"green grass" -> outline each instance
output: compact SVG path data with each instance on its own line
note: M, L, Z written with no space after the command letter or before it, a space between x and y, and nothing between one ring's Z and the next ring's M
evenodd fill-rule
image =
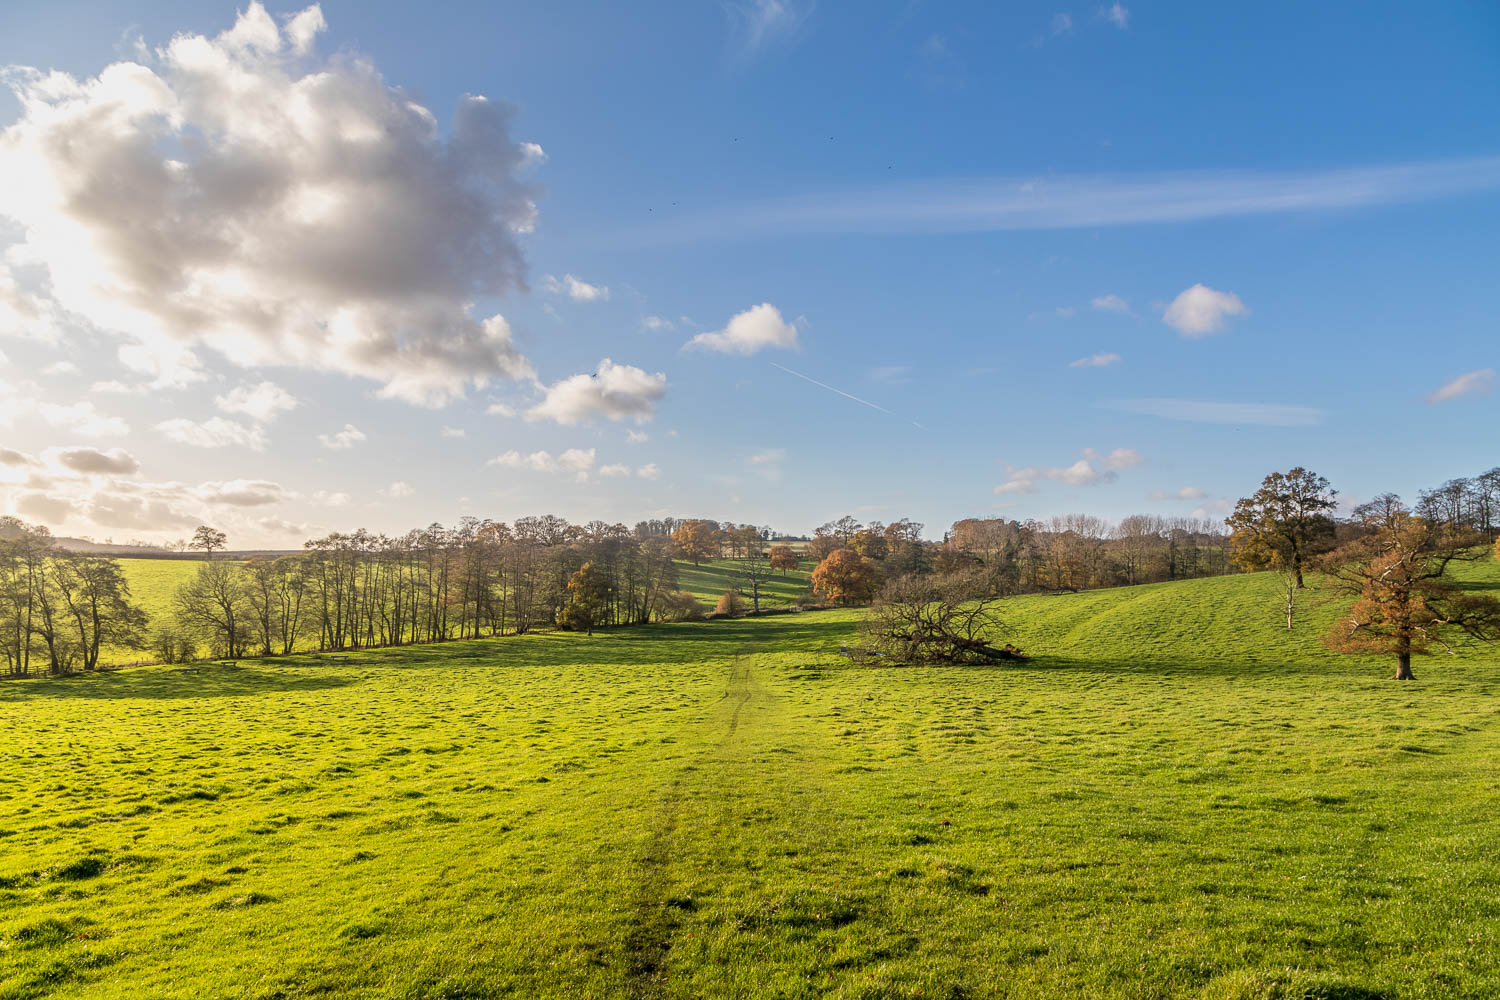
M739 577L736 560L712 560L695 567L691 562L678 561L679 588L691 593L712 608L723 594L734 587ZM803 560L803 567L783 575L776 570L761 590L761 608L783 607L811 602L808 596L810 581L810 560Z
M1259 575L1012 601L1012 637L1036 658L1009 668L859 668L835 654L859 618L846 611L614 631L589 637L562 634L186 669L156 667L0 685L0 998L49 997L1017 997L1385 1000L1500 995L1500 776L1500 665L1489 648L1418 661L1416 683L1386 681L1392 664L1323 652L1313 622L1289 635L1278 624L1273 580ZM1477 567L1475 585L1500 587L1500 569ZM1335 614L1328 600L1309 619Z

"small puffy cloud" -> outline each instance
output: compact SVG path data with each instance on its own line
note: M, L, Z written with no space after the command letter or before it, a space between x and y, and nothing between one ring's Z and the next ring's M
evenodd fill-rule
M1250 310L1236 294L1213 289L1198 283L1180 293L1164 311L1163 320L1186 337L1196 338L1222 331L1228 318L1247 316Z
M129 385L118 380L105 380L92 383L89 390L91 394L117 394L121 395L134 394L144 394L152 390L152 386L148 383L141 383L134 385Z
M46 366L41 370L41 374L52 376L77 374L79 369L73 362L64 360Z
M488 464L513 468L528 468L538 472L555 473L566 472L573 473L580 482L587 480L596 460L595 448L585 449L568 449L556 457L546 450L539 450L524 456L515 450L508 451L491 460Z
M46 456L49 460L71 471L88 475L129 475L139 471L139 463L131 454L119 448L102 451L94 448L79 447L50 450Z
M1102 352L1081 358L1069 363L1068 367L1073 368L1098 367L1105 367L1122 362L1122 358L1119 354Z
M129 425L122 419L100 413L90 401L82 401L70 405L44 404L39 408L43 419L52 426L90 437L119 436L129 433Z
M415 493L414 488L404 481L395 481L385 487L378 489L377 493L383 497L395 499L409 497Z
M622 464L611 464L600 467L599 474L601 477L610 478L627 477L631 475L631 470L629 466Z
M1129 26L1130 10L1118 2L1106 7L1101 7L1099 12L1100 16L1114 25L1121 30L1126 30Z
M798 322L787 323L777 308L769 303L762 303L733 316L722 331L700 333L687 342L684 348L699 348L725 353L750 355L769 348L798 349Z
M543 401L526 412L527 421L549 419L568 426L584 423L597 416L613 421L632 419L639 423L649 422L654 416L656 402L664 397L668 383L663 373L649 374L637 367L617 364L605 357L594 374L578 374L562 380L545 389L546 395Z
M1092 449L1084 449L1084 457L1071 465L1063 467L1030 467L1009 469L1010 479L994 488L994 494L1001 495L1035 493L1038 481L1060 482L1066 485L1078 487L1098 485L1115 481L1118 477L1118 470L1137 466L1143 461L1138 452L1133 449L1120 448L1103 455Z
M1106 295L1093 298L1090 303L1092 310L1124 314L1129 314L1131 310L1128 301L1116 294L1106 294Z
M336 507L346 506L350 502L351 498L347 492L330 492L321 490L312 494L309 498L312 502L321 506Z
M62 496L57 496L41 492L24 492L13 497L12 506L17 514L51 525L56 525L65 521L76 512L77 506L75 500Z
M466 429L448 426L442 426L440 433L441 437L446 438L461 439L466 437Z
M1160 490L1151 491L1148 495L1148 499L1155 501L1160 501L1172 499L1185 500L1194 500L1206 498L1208 494L1203 490L1195 486L1186 486L1171 492Z
M352 424L346 424L344 428L332 434L319 434L318 439L323 446L331 450L346 450L367 439L367 435Z
M199 485L193 492L199 499L209 504L244 507L264 506L286 500L291 496L280 484L264 480L253 480L237 479L223 482L207 482Z
M1069 319L1075 317L1078 311L1076 307L1067 306L1057 307L1054 311L1057 317L1063 319Z
M649 435L641 431L631 430L626 432L626 442L629 444L641 444L649 441Z
M784 448L766 448L750 455L747 461L755 473L763 478L773 481L779 481L782 475L782 464L788 454Z
M638 478L649 480L657 480L660 476L660 467L654 463L648 463L636 468L636 474Z
M1495 369L1486 368L1461 375L1440 387L1426 396L1426 401L1430 404L1446 402L1468 395L1486 393L1492 390L1495 380Z
M672 321L656 315L649 315L641 318L641 325L642 329L655 332L658 331L670 331L676 329L676 324Z
M512 417L516 416L516 412L515 408L507 404L500 402L493 402L486 409L486 414L491 416Z
M565 294L575 302L588 302L608 300L611 292L607 286L589 284L571 274L567 274L560 280L551 275L546 275L542 280L542 289L553 294Z
M217 37L184 32L85 78L18 66L5 71L21 113L0 135L0 215L14 220L17 236L0 269L0 324L44 336L64 313L119 341L118 361L166 386L205 378L200 354L207 350L245 368L282 365L373 379L381 396L438 406L497 379L533 377L502 316L475 316L469 304L524 287L524 260L517 234L533 229L539 188L525 176L543 157L538 146L512 138L515 108L480 96L463 96L449 124L383 77L371 60L345 50L320 59L314 42L325 23L313 6L279 24L255 0Z
M34 457L10 448L0 447L0 464L15 467L35 466L39 464Z
M257 422L268 423L274 420L283 412L289 412L297 407L298 402L293 396L271 381L263 381L255 385L243 384L223 395L216 396L215 404L221 411L234 414L242 414Z
M1143 460L1135 449L1118 448L1113 450L1106 455L1102 455L1093 449L1089 448L1083 451L1085 458L1091 461L1100 462L1104 467L1115 470L1133 467L1141 464Z
M217 417L212 417L205 421L198 422L183 418L174 418L157 424L156 429L175 442L203 448L216 448L240 446L256 451L264 450L266 443L264 432L258 425L246 424Z

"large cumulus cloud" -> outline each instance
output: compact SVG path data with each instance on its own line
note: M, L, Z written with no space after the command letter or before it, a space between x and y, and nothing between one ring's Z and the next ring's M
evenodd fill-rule
M54 338L59 317L120 337L120 361L169 385L201 377L205 347L242 366L286 365L345 373L377 381L382 395L437 406L495 378L533 377L502 315L475 315L473 302L524 285L523 259L516 235L533 226L538 188L524 177L542 155L538 146L511 138L513 108L475 95L461 100L445 138L434 115L355 54L321 59L313 51L323 14L314 6L279 25L259 3L252 3L231 29L215 37L183 34L138 61L114 63L90 79L12 66L4 75L21 104L21 116L0 135L0 217L0 240L19 232L0 258L0 328Z

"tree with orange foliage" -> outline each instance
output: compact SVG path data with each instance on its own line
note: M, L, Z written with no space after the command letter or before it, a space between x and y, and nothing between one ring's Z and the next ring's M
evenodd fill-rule
M782 571L784 577L788 571L798 569L799 559L795 551L789 545L774 545L770 551L770 563L772 568Z
M881 583L881 573L874 562L861 556L852 549L844 548L833 551L814 569L811 578L813 591L825 600L842 604L865 602L873 598Z
M680 557L691 560L696 567L704 560L712 558L717 552L719 540L719 527L716 522L700 519L684 521L672 534L673 543Z
M1449 638L1465 635L1492 641L1500 638L1500 599L1467 593L1447 576L1451 563L1479 558L1478 539L1413 515L1397 497L1386 495L1355 509L1365 533L1328 556L1331 573L1344 589L1358 595L1354 605L1323 638L1335 652L1395 654L1399 665L1393 679L1412 680L1411 656L1428 654L1435 643L1452 654Z

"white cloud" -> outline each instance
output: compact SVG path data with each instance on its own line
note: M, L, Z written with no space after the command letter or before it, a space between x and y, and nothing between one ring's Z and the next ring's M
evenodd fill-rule
M12 449L0 447L0 464L15 467L34 466L39 464L34 457Z
M751 455L748 461L753 465L769 465L778 463L785 459L787 452L782 448L767 448Z
M578 374L562 380L547 388L544 400L526 412L527 421L549 419L565 426L587 422L597 415L612 421L632 419L639 423L649 422L654 416L656 402L664 397L668 383L663 373L649 374L637 367L617 364L605 357L594 374Z
M1129 26L1130 10L1118 2L1114 2L1111 6L1100 8L1100 16L1112 23L1121 30L1126 30Z
M649 435L642 431L631 430L626 432L626 442L630 444L640 444L649 441Z
M281 485L270 481L237 479L223 482L207 482L199 485L193 492L200 499L209 504L243 507L262 506L280 502L292 496Z
M1236 294L1216 290L1198 283L1180 293L1167 308L1163 315L1164 322L1178 330L1184 337L1197 338L1221 331L1224 327L1227 318L1247 316L1250 311Z
M383 488L378 489L377 493L384 497L396 499L408 497L415 493L414 488L404 481L396 481Z
M611 464L602 467L598 470L601 477L609 478L626 477L631 476L631 470L629 466L622 464Z
M77 374L79 369L73 362L64 360L50 364L41 370L41 374L52 376Z
M1148 495L1148 499L1155 501L1161 501L1171 499L1186 500L1205 499L1208 494L1200 488L1195 486L1186 486L1171 492L1160 490L1151 491Z
M1076 307L1067 306L1057 307L1054 311L1057 317L1063 319L1069 319L1075 317L1078 311Z
M151 386L145 383L134 385L129 385L118 380L105 380L92 383L89 390L91 394L144 394L151 391Z
M507 404L499 402L495 402L490 404L486 409L486 414L491 416L512 417L516 416L516 412L515 408Z
M1491 392L1495 379L1495 369L1487 368L1460 375L1426 396L1426 401L1431 404L1449 401L1467 395Z
M42 404L40 411L43 418L49 425L89 437L118 436L129 433L129 426L124 420L98 412L91 401L81 401L70 405Z
M466 429L448 426L442 426L440 433L441 437L446 438L461 439L466 437Z
M314 503L322 506L339 507L347 505L351 499L350 495L345 492L329 492L320 490L311 495L310 500Z
M637 477L648 480L657 480L660 476L660 467L654 463L648 463L637 468L636 473Z
M795 37L811 9L811 5L797 0L725 0L724 9L730 16L739 39L739 59L748 58L774 42Z
M551 275L546 275L542 280L542 288L552 294L565 294L574 301L585 302L608 300L611 292L607 286L589 284L571 274L567 274L560 280Z
M1114 482L1118 477L1117 470L1134 467L1142 463L1143 459L1135 449L1118 448L1103 456L1093 449L1085 449L1083 458L1066 467L1041 467L1009 468L1009 480L993 488L997 495L1036 493L1038 481L1060 482L1069 486L1082 487Z
M1123 360L1119 354L1113 353L1095 353L1095 354L1081 358L1069 363L1068 367L1072 368L1093 367L1104 367L1119 363Z
M769 303L762 303L733 316L722 331L700 333L687 342L685 348L699 347L717 352L750 355L767 348L798 349L798 322L786 323L777 308Z
M646 330L653 331L670 331L676 329L676 324L672 321L656 315L649 315L641 318L641 327Z
M1073 23L1071 15L1065 12L1061 12L1054 15L1051 22L1051 28L1053 36L1059 36L1072 31Z
M1128 301L1116 294L1108 294L1091 299L1090 304L1093 310L1126 314L1131 312Z
M39 265L22 292L11 267L0 280L0 311L33 328L59 309L121 339L120 361L169 385L204 376L197 350L205 347L244 367L282 365L351 374L379 382L380 395L435 406L496 379L532 376L502 316L472 316L468 303L523 286L523 260L515 234L533 228L537 190L523 175L542 158L539 147L510 138L513 108L475 95L461 98L450 128L383 77L369 60L347 51L325 60L312 53L322 14L312 7L279 26L253 1L229 31L213 38L185 33L86 79L20 67L6 71L22 113L0 136L0 210L25 236L12 250Z
M318 439L323 446L331 450L346 450L367 439L367 435L352 424L346 424L341 430L331 434L319 434Z
M291 411L297 407L298 401L289 393L271 381L263 381L257 384L241 384L227 394L215 397L215 405L224 412L243 414L260 423L268 423L275 420L280 413Z
M491 459L488 464L504 467L525 468L548 473L572 472L580 482L587 480L596 460L595 449L567 449L557 457L545 450L539 450L524 456L514 449Z
M1227 402L1166 398L1108 400L1100 405L1110 409L1156 416L1163 418L1191 422L1241 424L1269 426L1307 426L1320 422L1323 410L1301 405Z
M215 416L199 423L185 418L174 418L157 424L155 428L170 439L179 443L206 448L218 448L232 446L243 446L255 451L263 451L266 444L264 432L258 425L249 425Z
M52 449L45 454L48 460L71 471L88 475L129 475L139 471L139 462L131 455L122 449L116 448L105 451L84 447Z

